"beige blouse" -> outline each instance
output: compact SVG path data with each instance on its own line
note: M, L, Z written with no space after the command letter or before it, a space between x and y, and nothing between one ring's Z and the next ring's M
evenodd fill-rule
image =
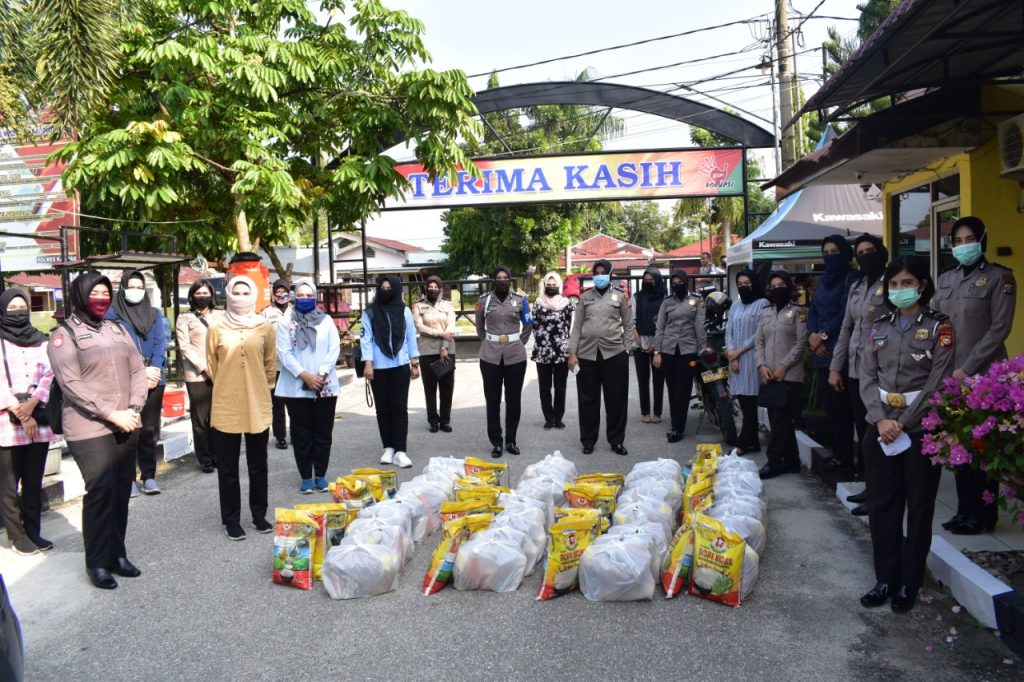
M434 304L432 304L424 297L411 307L417 332L420 336L418 340L420 355L439 355L442 349L446 349L450 354L455 354L455 341L441 338L441 334L448 332L457 333L456 326L456 315L452 302L446 299L440 299Z
M251 329L237 329L221 324L213 326L208 330L206 342L208 371L213 381L213 390L211 412L211 425L218 430L227 433L261 433L269 428L272 421L271 393L276 380L276 359L275 332L272 324L268 322Z
M202 371L207 368L206 355L206 340L208 328L220 323L224 312L218 309L213 309L201 318L198 314L192 311L182 312L176 320L176 338L178 347L182 360L186 382L194 382L203 381Z

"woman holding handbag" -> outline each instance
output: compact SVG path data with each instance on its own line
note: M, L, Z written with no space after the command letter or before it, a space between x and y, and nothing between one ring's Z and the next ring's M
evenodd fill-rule
M442 297L442 280L435 274L426 279L425 295L412 307L412 313L419 339L420 360L424 367L422 375L429 429L432 434L440 431L451 432L451 408L454 390L456 314L451 301ZM440 412L438 408L438 394L440 394Z
M211 473L216 469L210 447L212 384L206 358L206 340L208 329L221 321L224 312L214 307L213 287L209 280L202 279L191 285L188 293L189 311L181 313L176 320L176 335L179 352L181 354L186 388L188 393L195 454L203 473Z
M536 300L534 308L534 346L532 358L536 365L542 411L545 419L544 429L565 428L563 420L565 409L566 390L568 371L568 345L574 307L569 299L561 295L562 281L556 272L551 271L542 278L543 292ZM552 386L554 390L554 398L552 401Z
M54 437L44 413L54 375L46 351L47 337L31 326L28 297L21 289L9 289L0 296L0 345L4 366L3 378L8 389L0 392L0 516L14 551L22 555L33 555L53 548L54 544L41 536L42 481L49 444ZM18 492L19 482L21 486L20 502Z

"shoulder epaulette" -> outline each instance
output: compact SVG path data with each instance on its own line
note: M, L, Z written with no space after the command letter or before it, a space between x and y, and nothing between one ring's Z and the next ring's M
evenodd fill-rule
M895 311L891 311L884 313L877 317L873 322L876 323L882 322L887 320L892 320L897 312Z
M924 315L933 319L940 321L944 321L949 320L949 316L942 313L933 309L929 308L924 311Z

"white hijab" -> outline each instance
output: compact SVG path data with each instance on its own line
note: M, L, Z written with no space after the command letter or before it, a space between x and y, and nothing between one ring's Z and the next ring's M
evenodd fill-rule
M563 289L563 281L557 272L551 271L544 275L541 281L541 292L536 300L540 307L557 312L566 308L569 304L569 299L564 296L560 293L553 297L549 297L544 291L547 281L552 278L556 280L559 291Z
M226 294L227 300L226 309L223 316L223 322L226 326L238 329L251 329L268 322L265 318L255 313L256 299L258 288L255 282L249 277L242 275L234 276L228 283ZM247 297L234 294L233 289L236 284L244 284L250 289L251 295Z

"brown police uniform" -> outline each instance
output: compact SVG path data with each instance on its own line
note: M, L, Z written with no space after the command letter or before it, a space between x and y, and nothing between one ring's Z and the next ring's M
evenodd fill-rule
M804 376L803 356L807 346L806 321L809 310L805 307L791 302L779 309L776 305L765 306L758 325L755 342L755 351L759 380L762 365L773 372L780 364L787 368L783 380L787 387L785 405L768 409L770 431L766 451L768 465L774 469L799 466L799 458L794 422L802 407L802 383Z
M838 340L833 351L830 370L843 374L846 391L849 395L858 441L862 444L867 425L865 408L859 392L860 383L859 376L862 364L861 357L874 320L885 310L884 283L881 277L874 281L859 280L851 287Z
M528 323L522 324L523 311L529 312L528 299L523 295L510 291L504 300L493 293L487 294L477 302L475 321L478 336L481 340L479 356L486 405L488 438L493 447L500 448L505 443L515 443L521 412L521 391L525 376L527 355L524 347L532 330L532 318L527 317ZM505 430L503 434L500 416L500 407L503 386L506 407L505 418Z
M704 324L705 312L704 303L700 296L692 294L680 299L674 295L664 298L657 314L654 344L655 354L661 358L662 370L668 384L671 421L671 431L681 435L685 432L686 421L693 382L693 369L690 364L695 359L698 352L707 346L706 330Z
M455 373L454 369L441 378L437 378L430 365L439 360L441 351L446 350L449 354L449 362L455 362L455 340L446 340L440 335L447 332L457 333L455 310L450 300L440 298L433 304L426 297L422 297L411 309L416 329L419 335L418 346L420 352L421 376L425 394L428 422L433 426L450 423ZM440 392L440 414L438 411L437 398Z
M213 309L202 315L194 311L181 312L176 321L176 337L184 371L186 387L189 398L189 410L192 427L194 451L200 466L208 470L215 464L210 446L212 383L202 372L207 369L206 352L206 338L209 327L219 324L223 316L223 310Z

